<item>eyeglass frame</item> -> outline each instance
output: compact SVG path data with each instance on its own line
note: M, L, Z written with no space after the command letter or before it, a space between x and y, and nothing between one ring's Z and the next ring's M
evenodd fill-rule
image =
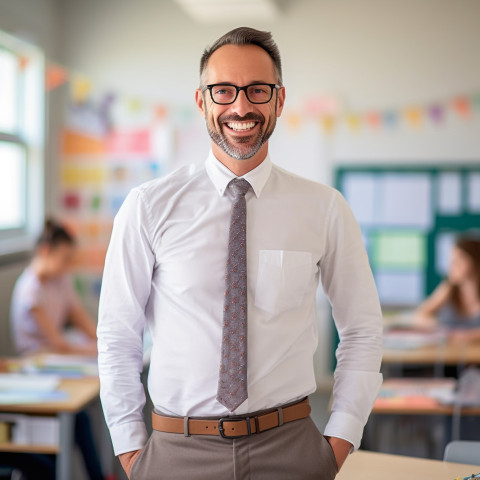
M256 105L265 104L269 103L272 99L274 90L278 91L282 86L277 84L263 83L254 83L241 87L234 84L228 83L218 83L214 84L210 84L205 86L202 90L204 93L208 88L212 102L218 105L230 105L234 103L237 99L240 91L244 91L246 97L249 102ZM248 96L247 89L249 87L255 86L257 85L265 85L271 87L271 93L270 97L268 101L262 102L252 102ZM212 88L216 86L228 86L236 88L236 93L234 98L231 102L225 103L220 103L215 101L213 97Z

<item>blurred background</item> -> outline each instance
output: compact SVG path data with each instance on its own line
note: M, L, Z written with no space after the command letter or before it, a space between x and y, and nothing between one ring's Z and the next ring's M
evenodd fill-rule
M9 327L10 296L16 279L28 263L30 252L47 214L65 223L80 240L74 275L76 289L91 314L95 317L104 259L114 216L130 188L188 163L202 163L208 154L209 140L204 123L194 104L194 92L198 84L199 60L204 48L231 28L244 25L271 31L281 51L286 91L286 107L269 144L272 160L286 169L340 189L350 203L360 223L384 310L413 310L445 276L455 235L460 232L477 233L480 221L480 2L471 0L209 0L0 0L0 356L12 354ZM332 324L326 302L319 296L318 384L330 380L334 345Z

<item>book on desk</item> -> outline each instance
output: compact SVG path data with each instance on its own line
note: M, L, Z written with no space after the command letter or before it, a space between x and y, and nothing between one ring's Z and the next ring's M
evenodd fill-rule
M98 366L95 358L81 356L44 354L39 356L35 356L12 360L6 363L8 373L0 373L0 407L38 405L68 401L69 393L59 388L63 379L78 379L98 376ZM12 412L0 413L0 444L31 445L40 445L55 447L59 447L60 426L59 417L51 415L36 415Z

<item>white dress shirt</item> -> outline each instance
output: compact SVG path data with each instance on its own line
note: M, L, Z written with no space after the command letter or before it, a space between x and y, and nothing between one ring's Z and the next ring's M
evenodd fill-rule
M102 402L116 455L142 448L148 438L141 412L146 398L141 383L143 330L148 325L153 341L148 386L153 405L162 413L179 416L226 416L230 412L216 400L220 360L226 260L231 201L227 185L235 176L210 153L204 167L185 166L167 176L145 183L131 191L116 217L106 259L99 309L98 342ZM320 278L333 308L333 314L340 338L331 417L324 434L346 439L358 449L363 429L381 384L381 310L359 227L343 197L333 188L299 177L272 164L268 156L257 168L243 176L253 186L246 195L247 214L248 344L248 399L233 413L242 414L281 405L301 398L315 391L313 356L317 345L316 310L316 292Z

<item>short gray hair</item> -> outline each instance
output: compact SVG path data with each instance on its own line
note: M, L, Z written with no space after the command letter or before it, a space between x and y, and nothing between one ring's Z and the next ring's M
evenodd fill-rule
M227 45L257 45L268 53L273 62L278 85L282 85L282 72L280 52L270 32L257 30L249 27L239 27L228 32L217 40L211 47L205 49L200 61L200 84L204 87L204 76L209 59L214 52L221 47Z

